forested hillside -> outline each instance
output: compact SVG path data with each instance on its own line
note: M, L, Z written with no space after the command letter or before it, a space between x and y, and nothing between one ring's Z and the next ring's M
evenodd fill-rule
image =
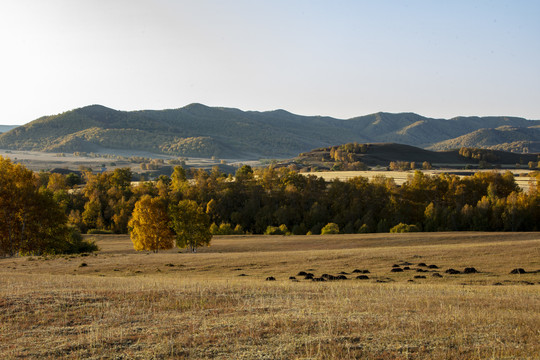
M348 143L340 145L315 149L301 154L292 161L283 163L285 165L295 164L299 168L309 171L316 170L365 170L369 167L377 166L390 167L394 166L401 167L407 166L403 170L419 168L429 168L433 166L458 167L469 165L484 167L490 167L500 165L513 165L528 166L529 162L537 163L540 159L539 154L521 154L503 151L470 147L460 147L456 150L438 151L431 151L408 145L389 143L370 143L366 144Z
M540 128L528 127L530 128L519 128L507 126L502 127L481 129L456 138L436 143L430 146L429 149L436 150L446 150L464 147L480 147L488 149L521 152L540 152Z
M522 151L526 149L532 152L536 150L538 121L507 117L460 117L449 120L427 118L413 113L390 114L379 113L343 120L328 117L296 115L283 110L263 112L246 111L230 108L209 107L199 104L192 104L183 108L157 111L151 110L126 112L95 105L77 109L56 115L43 117L0 135L0 148L16 150L31 150L51 152L96 152L116 150L140 150L174 155L250 159L291 157L311 149L352 142L394 142L427 148L431 146L446 149L456 143L477 148L481 143L502 150ZM503 143L485 139L490 133L480 129L497 129L501 132L502 127L512 127L513 131L506 131ZM477 132L466 142L458 139L473 132Z

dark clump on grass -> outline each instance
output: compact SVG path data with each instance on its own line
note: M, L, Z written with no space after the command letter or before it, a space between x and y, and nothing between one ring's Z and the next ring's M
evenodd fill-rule
M271 276L268 277L264 280L269 281L276 281L275 277Z
M362 273L362 270L358 269L356 269L351 272L353 273Z
M88 264L83 262L83 263L80 264L79 267L87 267L88 265Z
M478 271L473 267L469 267L465 268L463 273L465 274L469 274L478 273Z
M323 278L329 280L337 280L337 277L333 275L329 274L324 274L320 276L322 277L320 278Z
M403 267L403 270L410 270L412 269L408 266Z
M433 273L432 276L435 277L442 278L443 276L441 274L437 273Z
M175 265L171 263L167 263L166 265L165 263L165 266L170 267L174 267Z
M337 280L347 280L348 278L344 275L339 275L338 277L337 275Z
M440 268L436 265L432 264L427 267L430 269L436 269Z
M401 268L393 268L392 267L391 272L403 272L403 269Z
M342 271L340 272L339 273L339 274L344 275L349 275L349 273Z
M366 280L370 278L366 275L358 275L360 276L356 276L356 279L362 280Z
M296 280L296 277L295 276L291 276L290 275L289 280Z
M417 275L413 277L416 279L426 279L426 276L422 275Z
M370 271L366 269L361 272L364 274L369 274L370 272Z
M461 274L461 272L452 268L448 269L445 272L445 273L450 274Z
M401 266L397 264L393 264L392 267L394 268L398 268Z
M422 262L417 265L417 266L426 267L427 267L427 264Z
M304 271L300 271L297 275L298 276L306 276L307 274L308 273Z
M304 278L304 279L309 280L314 278L314 275L310 273L309 273L305 275Z
M316 282L320 282L327 281L325 278L321 277L316 277L318 278L312 278L311 280Z
M381 279L377 279L376 282L379 283L385 283L394 282L395 280L391 278L383 278Z
M422 269L418 268L417 270L416 268L416 272L429 272L426 270Z
M249 276L247 274L243 273L242 273L237 276L242 277Z
M513 269L510 273L511 274L524 274L527 272L522 268L517 268Z

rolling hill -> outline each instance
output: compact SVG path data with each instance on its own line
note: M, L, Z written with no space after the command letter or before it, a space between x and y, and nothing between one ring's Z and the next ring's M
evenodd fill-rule
M531 127L527 128L519 128L506 126L480 129L456 138L451 139L436 143L428 147L428 149L437 150L446 150L464 147L480 147L490 149L519 152L526 150L529 152L540 152L540 128Z
M535 141L526 134L539 131L540 122L510 117L459 117L448 120L427 118L413 113L377 113L345 120L328 117L295 115L284 110L261 112L218 107L210 107L200 104L192 104L182 108L165 110L120 111L97 105L93 105L38 119L0 135L0 148L16 150L30 150L50 152L99 152L119 150L138 150L182 156L190 156L247 159L270 158L287 158L315 148L351 142L365 143L390 142L406 144L425 148L451 146L452 142L461 143L457 139L483 129L512 128L524 136L514 141ZM474 141L480 144L487 133L479 132ZM511 149L520 151L524 148L513 144ZM512 144L511 137L503 144Z
M461 167L467 164L477 166L483 159L490 165L514 165L519 162L524 165L531 161L538 161L538 154L521 154L497 150L471 149L468 153L457 150L433 151L407 145L392 143L372 143L370 144L345 144L338 146L320 148L301 154L291 161L280 164L280 166L286 166L293 163L302 168L316 168L320 170L328 170L333 168L336 164L340 164L340 170L361 170L361 168L354 168L363 164L369 166L388 166L390 162L414 162L417 168L421 168L424 161L437 166ZM334 154L339 148L340 154Z

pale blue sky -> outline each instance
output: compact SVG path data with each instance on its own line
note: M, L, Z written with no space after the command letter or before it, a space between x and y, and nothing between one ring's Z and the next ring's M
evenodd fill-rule
M425 116L449 118L460 115L508 115L540 120L540 0L485 1L405 1L231 0L227 1L195 0L1 0L0 5L0 99L0 124L23 124L43 115L54 114L90 104L100 104L122 110L178 108L193 102L214 106L236 107L245 110L270 110L281 108L303 115L323 115L345 118L377 112L415 112Z

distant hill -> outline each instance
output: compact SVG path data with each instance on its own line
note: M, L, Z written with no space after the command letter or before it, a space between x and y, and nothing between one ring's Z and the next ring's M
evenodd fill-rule
M535 127L521 128L506 126L501 126L503 127L480 129L465 135L455 138L436 143L427 148L434 150L443 150L454 149L464 147L480 147L490 149L518 152L530 152L535 153L540 152L540 128Z
M8 132L9 131L17 127L17 125L0 125L0 133Z
M406 144L425 148L484 129L494 129L506 126L518 129L538 129L540 122L510 117L460 117L448 120L427 118L413 113L392 114L388 113L378 113L344 120L328 117L295 115L284 110L260 112L192 104L179 109L134 111L119 111L98 105L93 105L38 119L0 135L0 148L19 150L31 150L51 152L96 152L120 150L139 150L183 156L190 156L247 159L270 158L288 158L312 149L351 142L365 143L390 142Z
M414 162L417 168L421 168L423 163L427 161L431 165L443 165L453 167L461 167L468 164L478 165L482 160L491 165L501 165L505 164L514 165L518 163L525 165L530 161L538 161L538 154L520 154L496 150L473 148L463 148L459 150L431 151L408 145L389 143L353 144L349 143L337 146L320 148L301 154L293 160L280 165L288 165L293 163L301 167L322 170L328 169L341 170L363 170L362 166L387 166L392 162Z

